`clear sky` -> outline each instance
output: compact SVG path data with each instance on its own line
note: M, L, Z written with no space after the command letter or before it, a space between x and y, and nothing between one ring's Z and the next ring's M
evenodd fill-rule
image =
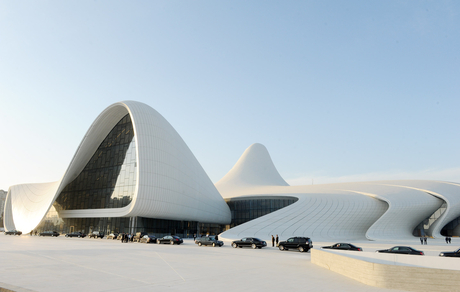
M0 96L2 132L0 146L0 190L15 184L56 181L63 175L84 135L94 120L108 105L123 100L134 100L146 103L162 114L181 135L212 180L216 182L230 170L247 147L256 142L266 146L281 175L291 184L305 184L388 179L428 179L460 182L460 1L50 1L0 1Z

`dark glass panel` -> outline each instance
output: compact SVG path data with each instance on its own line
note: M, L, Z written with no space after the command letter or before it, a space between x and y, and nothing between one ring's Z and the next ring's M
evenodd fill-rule
M136 182L132 175L122 169L122 165L134 171L136 167L133 126L129 114L119 121L106 137L94 154L81 173L70 183L63 190L56 201L56 208L64 210L87 209L110 208L118 208L126 206L130 203L134 194L134 188L130 189L133 191L123 193L123 199L121 202L117 197L117 187L122 189L128 186L134 186ZM90 195L88 199L82 198L85 193ZM135 155L130 155L132 150Z

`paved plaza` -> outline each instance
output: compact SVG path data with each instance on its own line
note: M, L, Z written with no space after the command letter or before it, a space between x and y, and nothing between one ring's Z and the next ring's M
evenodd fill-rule
M7 236L0 233L0 250L1 260L0 287L16 291L132 291L140 289L147 291L160 289L170 291L202 291L206 287L214 291L281 291L288 289L306 291L397 291L368 286L310 263L310 253L300 253L296 251L281 252L277 248L249 249L233 249L227 241L223 247L199 247L190 239L185 239L184 244L178 246L132 243L121 243L117 240L57 237L53 238L30 236ZM441 240L431 241L432 245L421 247L416 245L417 241L409 244L435 256L439 250L453 250L457 245L446 246ZM393 243L381 243L363 242L358 244L367 250L391 247ZM314 243L316 248L328 243Z

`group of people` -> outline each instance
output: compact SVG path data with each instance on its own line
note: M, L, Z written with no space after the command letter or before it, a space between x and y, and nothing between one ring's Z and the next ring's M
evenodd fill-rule
M421 246L422 245L427 245L427 238L426 236L424 237L420 237ZM452 237L448 236L445 237L445 241L447 244L451 244Z
M124 243L133 242L134 236L135 235L131 234L124 233L122 234L121 243Z
M275 246L275 242L276 242L276 246L278 246L279 240L279 238L277 234L275 238L272 234L271 236L272 246L273 247Z

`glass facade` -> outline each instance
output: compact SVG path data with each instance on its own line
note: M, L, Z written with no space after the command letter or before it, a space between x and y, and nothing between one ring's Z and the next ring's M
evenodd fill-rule
M100 231L107 235L111 233L130 233L134 234L141 231L160 237L167 235L177 235L183 238L193 237L193 234L199 234L199 226L198 222L192 221L184 221L168 220L139 217L115 217L109 218L105 217L99 218L59 218L57 213L53 207L54 212L49 212L46 217L35 230L36 232L51 231L56 231L62 234L79 231L86 234L96 231Z
M263 198L257 197L241 199L242 198L226 200L231 211L232 217L231 225L226 228L231 228L257 218L275 211L290 205L298 200L298 198L292 197L265 197Z
M446 225L445 225L441 231L441 235L446 236L460 236L459 230L458 226L460 225L460 217L457 217Z
M135 190L137 169L135 140L132 122L129 114L121 119L111 131L100 145L88 163L78 177L65 187L55 202L55 207L59 210L97 209L102 208L119 208L127 206L131 201L134 195Z

